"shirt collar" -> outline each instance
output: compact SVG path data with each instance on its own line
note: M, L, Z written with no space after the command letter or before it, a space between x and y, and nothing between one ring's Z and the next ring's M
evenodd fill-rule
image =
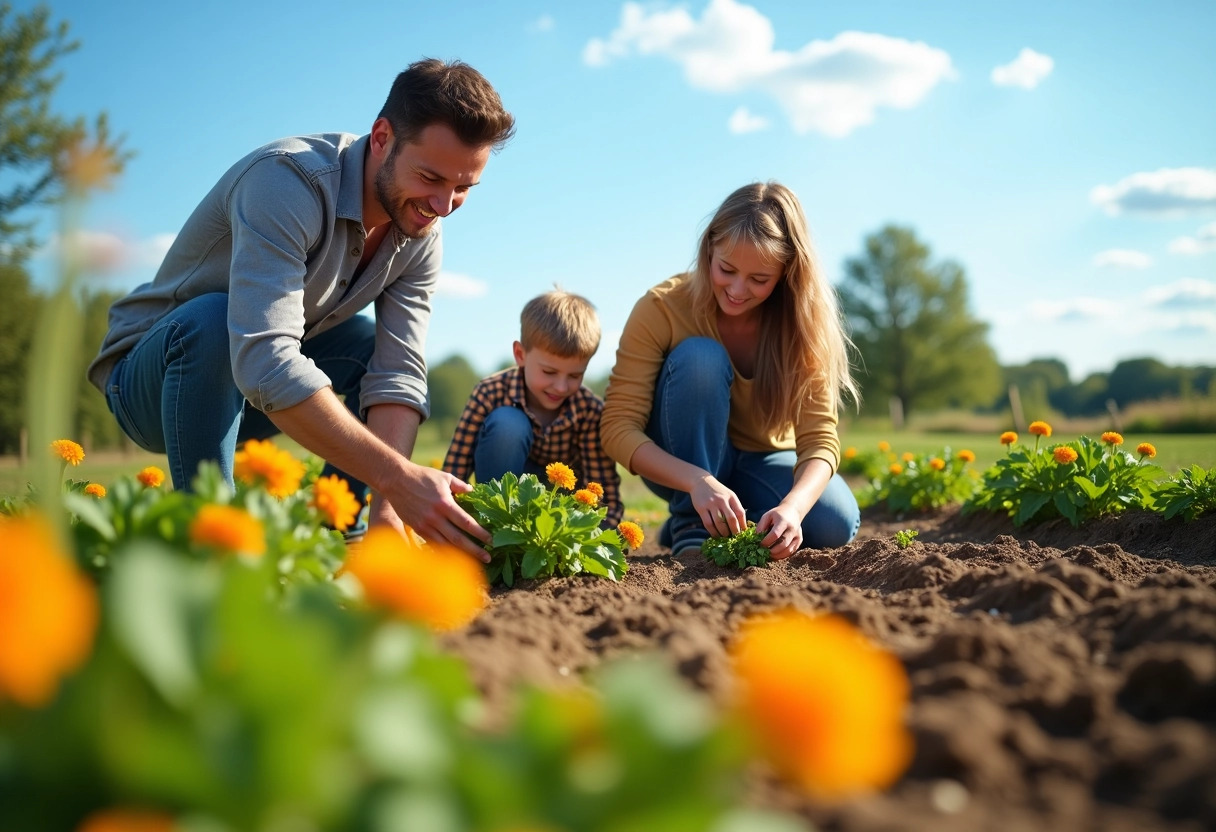
M370 134L358 138L345 148L341 155L341 164L342 170L336 206L336 216L362 224L362 210L364 165L369 142Z

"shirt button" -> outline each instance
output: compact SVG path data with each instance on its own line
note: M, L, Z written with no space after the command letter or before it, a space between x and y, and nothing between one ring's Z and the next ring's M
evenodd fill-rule
M339 285L341 287L346 287L348 282L347 280L343 279L344 280L340 280Z
M264 408L264 412L269 412L273 410L273 404L266 404Z
M359 256L362 250L360 246L356 246L351 249L351 254L354 256Z

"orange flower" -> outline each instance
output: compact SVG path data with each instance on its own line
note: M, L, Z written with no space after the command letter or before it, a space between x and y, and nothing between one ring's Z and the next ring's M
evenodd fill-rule
M1018 434L1013 431L1005 431L1000 436L1000 443L1003 445L1011 445L1017 442L1018 438Z
M549 482L560 488L570 490L574 489L577 481L574 472L566 464L559 462L553 462L548 465L545 470Z
M350 490L346 480L334 474L316 479L313 488L313 498L310 504L319 510L332 528L343 531L353 524L361 509L361 505Z
M945 461L941 458L935 457L930 460L929 464L932 469L936 471L942 471L945 467Z
M208 504L200 508L189 528L190 539L197 545L216 548L227 552L255 556L264 554L266 546L262 523L239 507Z
M914 742L902 721L910 690L906 672L897 658L868 641L854 626L836 615L810 616L791 610L746 620L730 653L739 685L738 712L777 770L814 794L833 797L888 787L901 775L911 760Z
M234 455L234 477L249 485L264 485L268 493L280 499L296 492L305 473L305 465L287 452L277 448L272 442L251 439Z
M856 457L858 452L856 448L852 446L846 448L842 456L846 459L852 459Z
M160 813L127 809L112 809L93 813L77 828L76 832L173 832L177 827L172 817Z
M587 490L596 496L597 501L603 499L604 491L602 485L596 482L587 482Z
M60 679L85 661L90 651L98 621L98 604L95 586L77 569L68 552L63 549L50 526L37 515L0 517L0 584L0 699L9 698L28 707L46 705L54 696Z
M154 488L158 487L165 481L165 474L163 470L155 466L149 466L142 469L137 475L138 481L147 487Z
M1043 421L1032 421L1029 426L1028 429L1031 434L1039 436L1048 437L1052 436L1052 429L1050 425Z
M629 549L636 550L641 547L644 540L644 533L639 525L630 521L623 521L618 526L618 532L625 541Z
M916 456L911 452L904 452L901 457L904 463L908 463L912 462Z
M890 451L891 445L885 440L881 440L878 444L878 450L883 453Z
M973 451L967 449L963 449L958 452L957 457L965 463L975 462L976 457Z
M579 489L574 494L574 499L579 502L593 508L598 505L598 498L594 492L589 489Z
M96 483L90 483L84 488L83 493L100 499L105 497L107 492L106 489L103 485Z
M1109 431L1101 433L1101 441L1106 444L1113 446L1117 446L1123 444L1124 440L1123 436L1119 433L1114 431Z
M78 466L85 456L85 453L81 445L71 440L65 439L59 439L53 441L50 446L53 452L63 460L73 466Z
M1053 451L1053 457L1058 464L1064 465L1071 464L1077 460L1078 456L1077 452L1070 447L1063 445L1056 447Z
M1147 442L1139 444L1136 449L1137 453L1142 457L1153 458L1157 455L1157 451L1154 445Z
M437 630L452 630L463 626L475 618L487 602L487 581L483 567L467 554L451 546L430 544L420 545L388 527L378 526L370 529L362 541L351 546L341 572L353 575L361 584L366 600L375 605L385 607L404 618L419 622Z
M890 474L898 476L903 473L903 466L897 463L892 463L889 468Z

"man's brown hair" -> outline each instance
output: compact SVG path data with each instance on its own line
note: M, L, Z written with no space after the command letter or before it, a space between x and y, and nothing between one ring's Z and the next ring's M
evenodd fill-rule
M492 146L496 151L514 135L514 117L504 109L500 97L485 77L469 65L459 60L448 62L426 57L411 64L397 76L379 116L390 121L396 141L415 142L424 128L436 123L448 126L464 144L473 147Z

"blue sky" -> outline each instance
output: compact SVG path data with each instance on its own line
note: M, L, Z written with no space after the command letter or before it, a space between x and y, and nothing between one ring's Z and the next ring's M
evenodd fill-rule
M116 186L90 203L87 238L116 255L118 267L94 279L119 288L150 280L166 244L204 193L230 164L260 144L297 132L367 132L396 73L418 57L461 58L485 73L518 120L518 135L490 164L470 200L445 223L445 269L427 345L431 362L462 352L483 373L508 360L523 300L556 284L589 297L599 309L605 337L590 373L607 373L628 311L646 288L687 267L704 222L730 190L749 181L776 179L794 188L804 203L822 265L835 283L868 234L891 222L912 227L938 258L952 258L966 268L974 314L991 324L990 341L1006 365L1044 356L1064 359L1075 380L1124 358L1152 355L1173 364L1216 364L1216 2L1189 2L797 2L705 0L684 4L501 2L355 4L224 0L195 3L51 2L55 18L68 20L82 48L66 60L56 107L67 116L105 110L136 156ZM46 253L35 267L45 273L54 259Z

